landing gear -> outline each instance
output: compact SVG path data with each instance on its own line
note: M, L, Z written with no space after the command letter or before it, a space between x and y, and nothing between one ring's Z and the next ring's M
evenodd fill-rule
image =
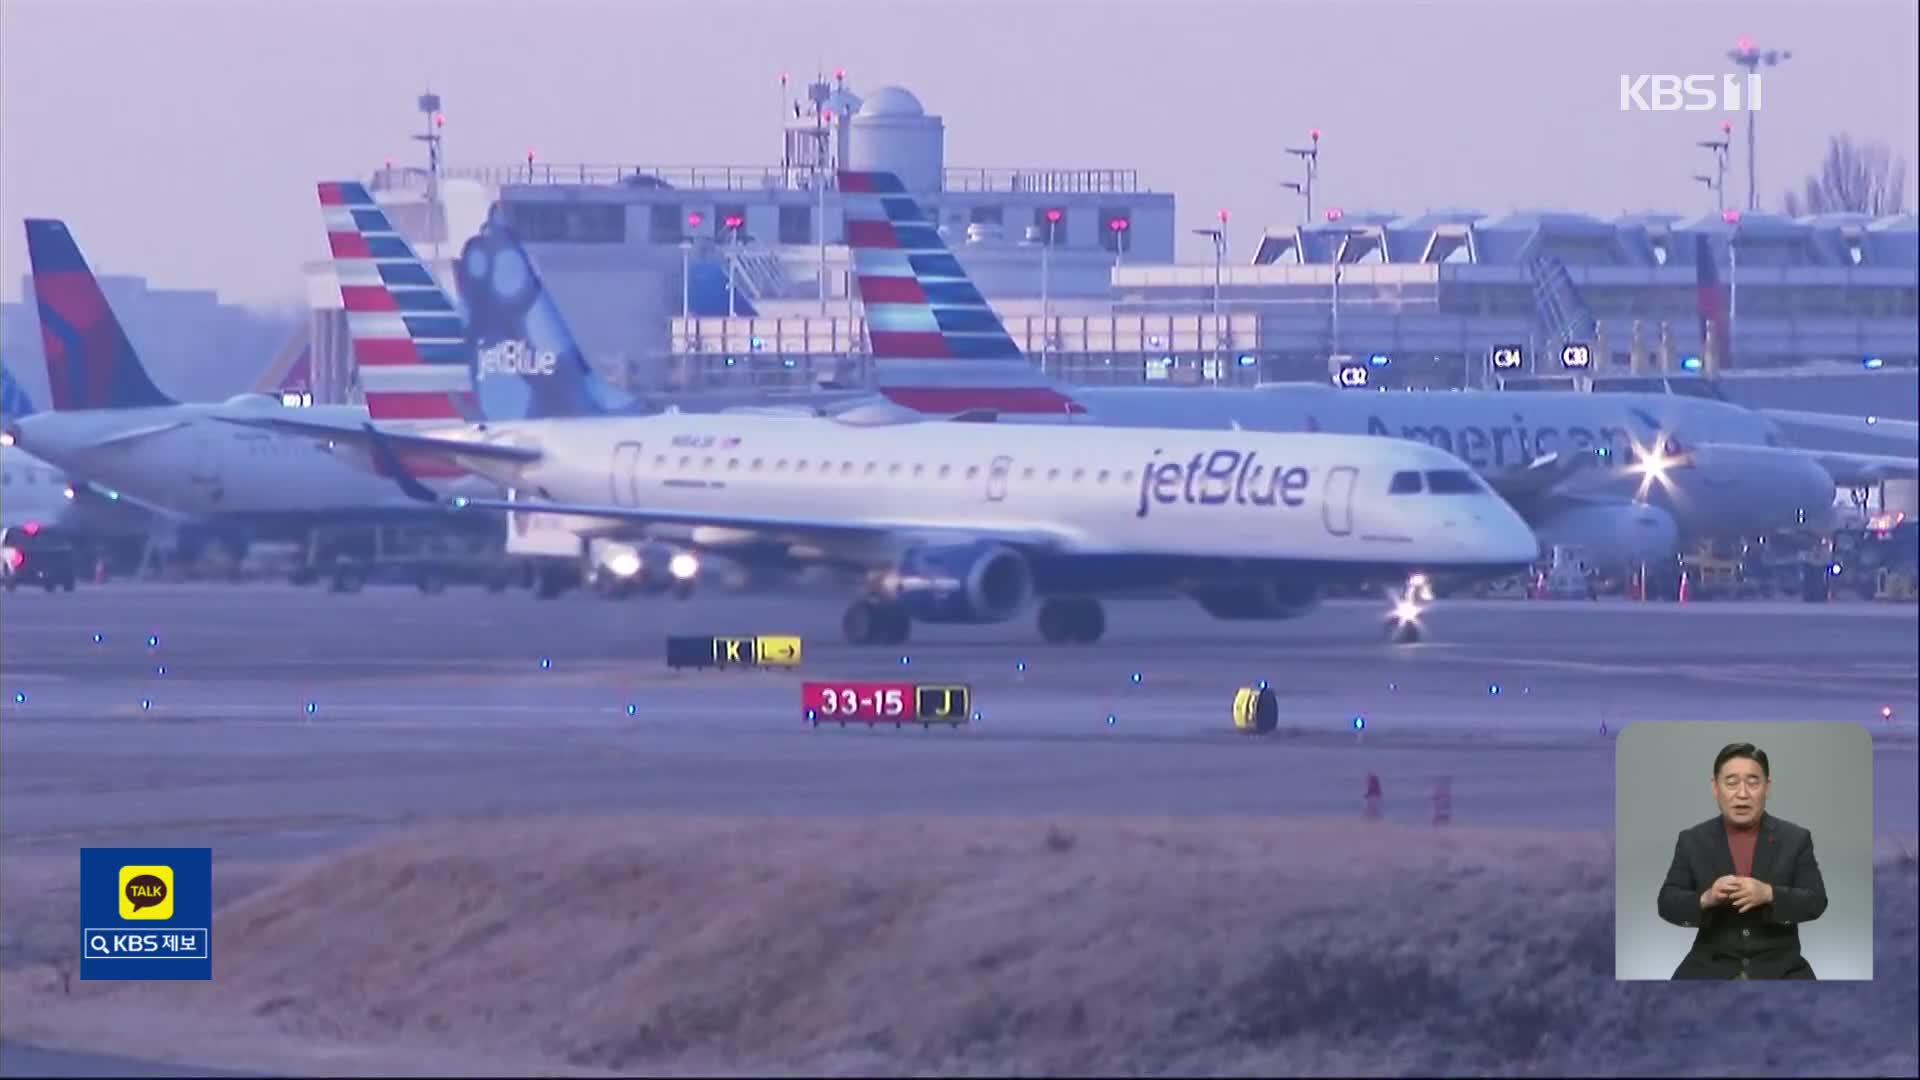
M1389 616L1387 623L1387 636L1392 644L1412 644L1421 641L1422 632L1417 622L1410 620L1403 620L1395 616Z
M901 644L909 638L911 620L904 607L896 603L880 599L860 599L850 605L843 617L843 632L851 644Z
M1043 600L1038 615L1038 626L1043 639L1050 643L1093 643L1103 635L1105 627L1104 609L1097 599L1082 597L1060 597Z

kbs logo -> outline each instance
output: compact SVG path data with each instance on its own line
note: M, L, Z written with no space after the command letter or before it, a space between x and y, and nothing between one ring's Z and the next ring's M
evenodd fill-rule
M1619 75L1620 111L1719 111L1723 112L1760 111L1762 100L1762 75L1755 73L1743 75Z
M527 343L516 340L509 340L480 351L478 355L478 376L483 379L492 376L551 376L557 368L557 355L550 351L535 352Z

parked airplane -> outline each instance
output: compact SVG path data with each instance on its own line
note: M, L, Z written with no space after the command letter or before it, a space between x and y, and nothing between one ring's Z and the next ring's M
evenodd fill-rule
M996 622L1012 618L1038 596L1040 630L1048 641L1097 641L1106 623L1096 594L1139 588L1179 588L1221 618L1287 618L1310 610L1327 584L1507 573L1532 562L1538 546L1522 520L1450 454L1413 443L1328 435L1145 429L1106 432L934 421L864 424L844 419L707 414L613 416L524 251L496 220L463 249L461 264L477 365L426 356L411 339L439 328L393 324L389 363L362 374L372 417L459 417L471 398L526 412L537 398L565 417L406 428L370 423L358 431L307 416L234 417L232 422L358 445L423 503L439 498L410 477L398 455L433 455L495 480L515 492L511 499L455 499L451 505L574 515L647 529L684 528L693 544L766 550L865 571L872 591L849 607L842 624L849 639L864 644L905 640L911 622ZM367 291L349 299L349 309L401 306L388 282L417 282L419 261L381 218L360 212L374 203L362 185L345 181L319 187L330 225L356 221L360 236L335 238L334 250L352 252L341 279ZM356 356L379 355L356 332Z
M332 456L311 441L214 421L219 417L292 412L351 427L367 418L360 406L318 406L288 410L276 397L245 393L223 403L180 403L154 385L63 222L30 218L25 224L54 410L9 421L7 438L72 475L141 503L173 511L221 533L228 544L242 549L251 534L306 540L316 527L440 522L387 481ZM463 476L451 490L494 495L498 489Z
M121 540L143 536L155 523L154 512L122 497L117 491L75 480L51 464L14 445L11 435L0 431L0 476L4 482L4 496L0 496L0 526L42 525L83 540ZM38 411L9 373L4 373L5 416L22 418Z

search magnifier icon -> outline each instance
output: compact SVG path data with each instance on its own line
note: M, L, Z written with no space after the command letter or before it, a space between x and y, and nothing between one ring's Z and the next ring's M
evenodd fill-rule
M104 934L94 934L89 938L88 943L90 950L102 954L110 952L108 941Z

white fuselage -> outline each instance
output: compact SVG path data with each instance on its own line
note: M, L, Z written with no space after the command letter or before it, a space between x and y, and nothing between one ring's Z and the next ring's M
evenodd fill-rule
M538 448L542 457L528 464L472 463L502 483L556 502L873 527L910 543L918 530L933 535L1037 532L1059 537L1066 555L1139 555L1377 565L1487 566L1525 563L1538 552L1533 534L1505 502L1478 485L1462 494L1388 494L1395 472L1464 472L1459 460L1422 444L1360 437L1182 430L1114 429L936 422L861 426L820 419L681 414L650 417L531 421L436 433Z
M311 439L222 422L218 416L271 415L282 406L266 402L242 404L190 404L151 408L38 413L13 422L12 431L19 443L69 473L137 500L187 515L266 517L419 511L393 482L331 454ZM322 406L286 411L290 414L351 429L366 421L366 409L354 406Z

